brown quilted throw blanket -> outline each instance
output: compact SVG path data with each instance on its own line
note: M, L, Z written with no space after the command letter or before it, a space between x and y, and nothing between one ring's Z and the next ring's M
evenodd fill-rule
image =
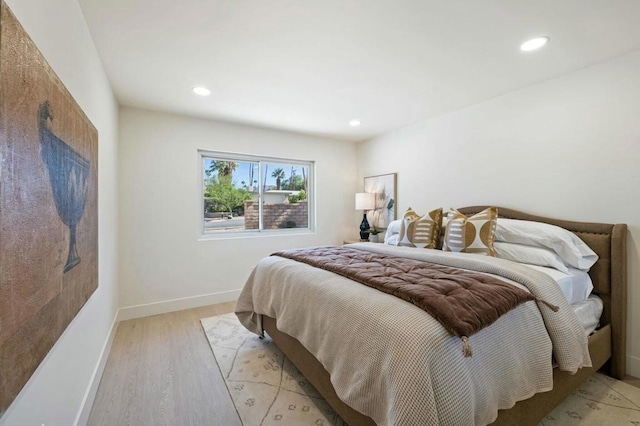
M468 337L495 322L499 317L525 302L537 299L530 293L489 275L423 261L362 251L345 247L319 247L307 249L280 251L272 254L304 263L330 271L365 285L400 298L421 308L442 324L445 329L462 340L463 353L465 357L472 356L472 351L468 341ZM559 308L543 301L538 300L556 312Z

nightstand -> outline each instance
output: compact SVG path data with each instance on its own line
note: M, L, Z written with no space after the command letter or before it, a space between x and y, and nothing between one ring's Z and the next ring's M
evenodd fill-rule
M365 242L369 242L368 240L364 240L364 241L357 239L346 239L348 240L343 240L343 245L348 244L358 243Z

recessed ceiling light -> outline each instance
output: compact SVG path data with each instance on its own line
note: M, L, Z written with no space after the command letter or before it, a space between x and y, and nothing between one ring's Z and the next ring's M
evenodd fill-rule
M199 86L193 88L193 92L198 95L201 96L209 96L211 93L211 91L205 87Z
M531 51L536 50L547 44L549 42L550 38L545 36L540 37L534 38L523 43L519 48L523 51Z
M353 127L358 127L362 124L360 120L354 119L349 122L349 125Z

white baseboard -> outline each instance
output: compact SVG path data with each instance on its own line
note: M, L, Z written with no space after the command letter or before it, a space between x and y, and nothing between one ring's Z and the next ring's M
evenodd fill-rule
M121 321L149 316L204 306L237 300L241 291L241 289L223 292L213 293L202 295L145 304L123 307L119 309L117 321Z
M640 378L640 358L629 355L627 355L627 359L626 374L633 376L637 378Z
M75 426L81 426L87 424L95 398L110 352L111 348L117 328L119 309L115 315L107 338L103 347L97 364L92 374L91 379L84 396L77 416L74 423Z

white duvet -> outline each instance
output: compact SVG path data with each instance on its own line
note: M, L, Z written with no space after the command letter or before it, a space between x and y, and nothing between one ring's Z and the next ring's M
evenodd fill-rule
M241 322L251 331L262 333L260 314L276 318L280 330L298 339L326 368L339 397L350 406L373 419L379 425L484 425L494 421L498 410L512 407L517 401L552 388L552 354L561 369L574 372L579 368L591 365L584 330L554 280L539 272L501 259L465 254L368 244L354 244L351 248L404 256L498 275L527 287L536 297L561 307L556 313L535 301L524 303L469 339L473 352L472 358L463 358L459 339L449 334L440 324L421 309L400 299L323 270L274 255L261 260L249 278L238 300L236 312Z

